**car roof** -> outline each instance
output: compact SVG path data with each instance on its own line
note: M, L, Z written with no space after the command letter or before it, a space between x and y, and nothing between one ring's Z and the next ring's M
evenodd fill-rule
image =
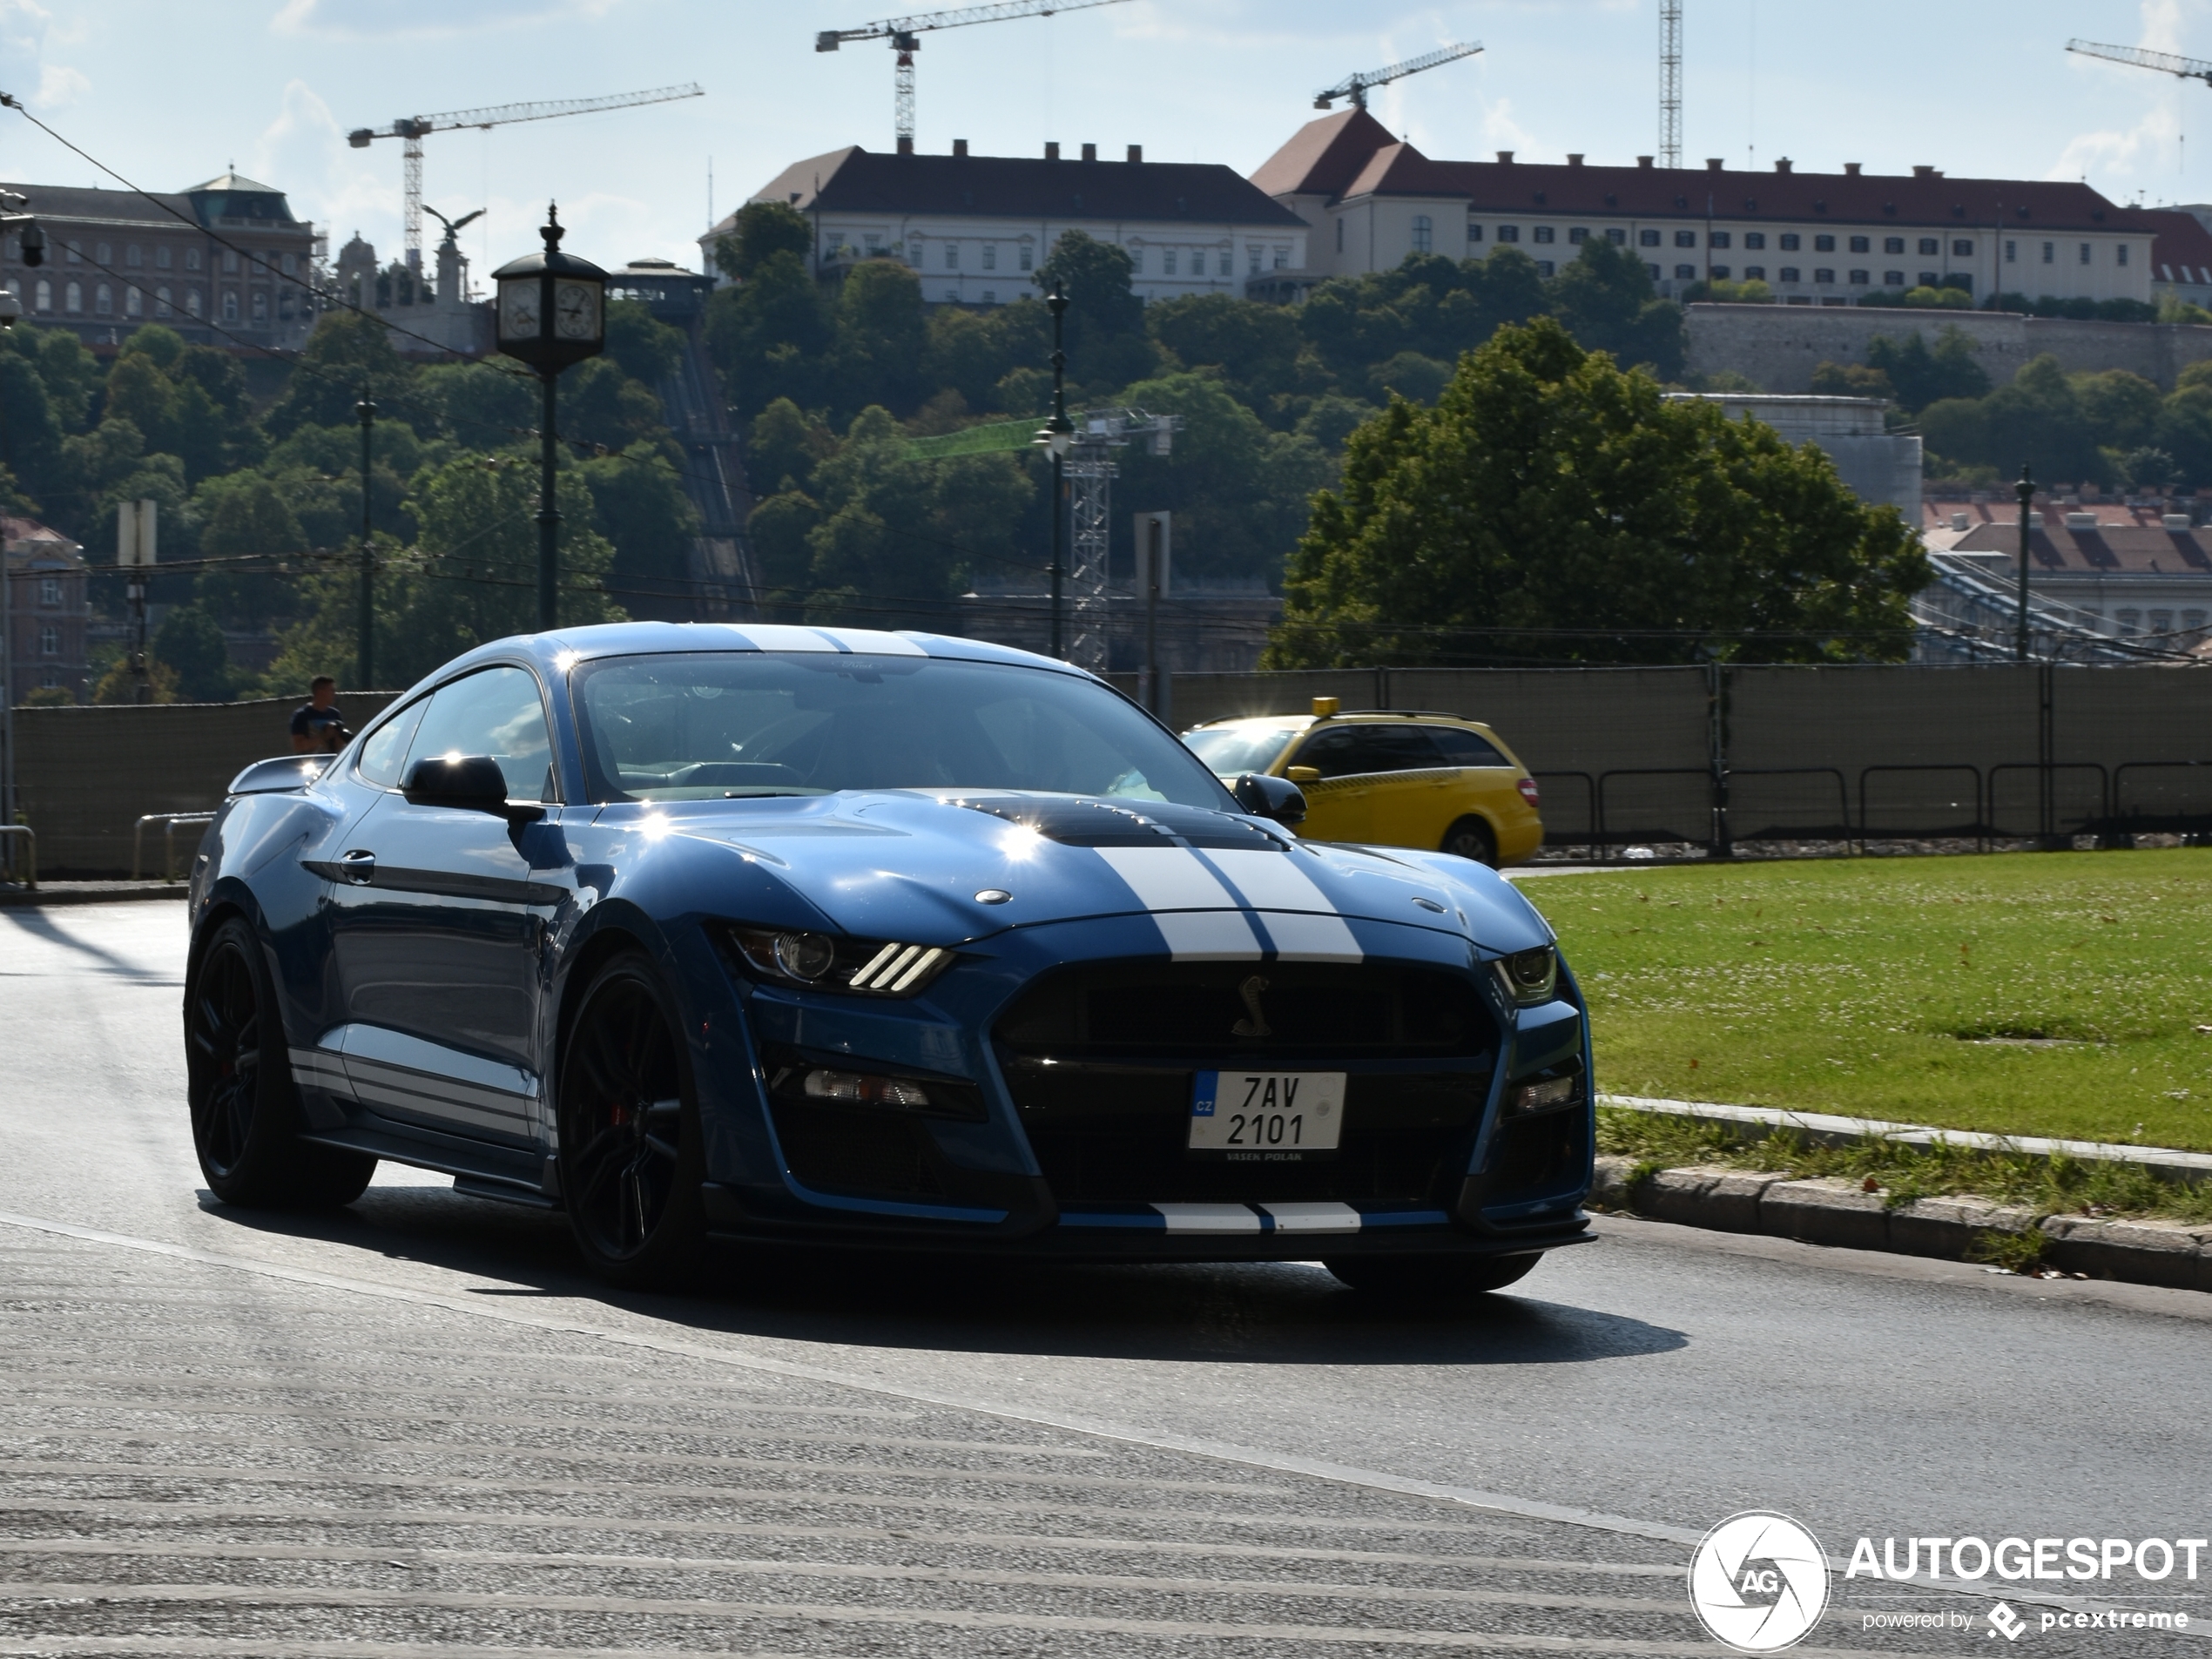
M1325 718L1301 713L1288 713L1227 718L1204 723L1192 730L1220 729L1244 725L1293 729L1304 729L1325 721L1332 725L1352 722L1379 723L1404 719L1446 722L1488 729L1484 723L1473 718L1443 711L1427 711L1362 710L1344 711Z
M1086 671L1049 657L978 640L909 631L893 631L754 622L716 623L631 622L576 626L491 641L442 666L432 678L440 680L477 661L509 660L520 654L558 672L583 661L621 656L711 651L914 656L1020 665L1093 679Z

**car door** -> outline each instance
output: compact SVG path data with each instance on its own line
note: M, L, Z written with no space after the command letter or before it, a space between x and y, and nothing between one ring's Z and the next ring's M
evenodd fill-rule
M1310 732L1288 758L1285 770L1305 792L1309 813L1298 833L1308 840L1359 842L1369 839L1372 822L1371 797L1376 755L1366 738L1373 728L1354 724L1327 724Z
M338 1048L356 1100L381 1116L476 1138L525 1142L535 1138L540 1063L536 1044L541 931L553 910L574 891L555 805L540 822L515 822L486 812L410 802L395 785L424 756L489 754L500 763L511 800L550 800L554 794L548 723L536 677L520 667L496 666L446 685L428 699L396 773L387 753L371 758L386 791L346 835L347 845L330 867L331 935L345 1024L324 1046Z
M1370 726L1368 739L1376 776L1369 789L1372 823L1369 838L1380 844L1433 847L1441 833L1440 815L1447 806L1443 786L1449 780L1445 760L1423 725L1407 722Z
M1424 838L1415 845L1439 847L1453 824L1468 816L1482 817L1497 836L1507 820L1526 809L1514 785L1517 773L1503 754L1480 734L1461 726L1436 724L1420 728L1438 757L1433 764L1443 769L1433 774L1430 806L1419 827Z

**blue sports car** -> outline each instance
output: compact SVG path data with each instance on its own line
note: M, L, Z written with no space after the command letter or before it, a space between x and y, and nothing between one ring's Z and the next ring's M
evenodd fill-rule
M238 1205L343 1204L360 1196L381 1157L454 1175L460 1191L564 1211L590 1266L622 1284L662 1278L715 1238L1130 1261L1320 1260L1354 1287L1443 1295L1500 1288L1586 1230L1594 1132L1587 1017L1544 921L1494 872L1451 855L1302 841L1298 791L1281 779L1218 779L1163 726L1099 679L1057 661L967 639L792 626L624 624L498 641L459 658L394 703L340 754L266 760L237 778L194 862L185 1018L192 1128L208 1186Z

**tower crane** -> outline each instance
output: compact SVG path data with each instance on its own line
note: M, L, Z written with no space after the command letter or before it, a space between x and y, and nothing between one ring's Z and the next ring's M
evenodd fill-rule
M1349 98L1358 109L1366 108L1366 92L1371 89L1483 51L1480 43L1465 43L1449 45L1378 71L1353 74L1338 85L1315 95L1314 108L1327 111L1337 99Z
M2212 86L2212 62L2188 58L2155 51L2074 40L2069 40L2067 49L2069 52L2101 58L2175 75L2181 78L2201 79Z
M421 261L422 138L435 131L469 128L486 129L496 125L564 117L702 96L704 89L695 83L604 97L517 104L397 118L387 129L360 128L347 133L350 146L367 149L378 138L400 138L403 143L403 213L405 258L409 267L419 272Z
M900 153L911 153L914 138L914 54L921 49L921 32L1030 17L1042 17L1121 3L1125 0L1004 0L998 3L916 15L870 24L850 30L818 31L815 45L817 52L835 52L846 43L885 38L895 53L894 115L897 145Z

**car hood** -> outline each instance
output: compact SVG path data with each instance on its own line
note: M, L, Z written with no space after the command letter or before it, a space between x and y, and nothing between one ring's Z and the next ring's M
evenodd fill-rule
M1439 853L1308 842L1252 817L1153 802L1001 791L955 792L894 791L608 808L602 823L636 822L671 853L678 842L693 850L691 878L712 886L714 866L728 859L731 891L758 895L763 879L801 899L836 929L860 937L961 944L1011 928L1133 914L1152 917L1174 955L1245 955L1257 947L1281 955L1345 958L1387 950L1368 925L1408 926L1456 936L1501 953L1549 941L1551 931L1521 896L1488 868ZM694 887L704 909L719 907Z

